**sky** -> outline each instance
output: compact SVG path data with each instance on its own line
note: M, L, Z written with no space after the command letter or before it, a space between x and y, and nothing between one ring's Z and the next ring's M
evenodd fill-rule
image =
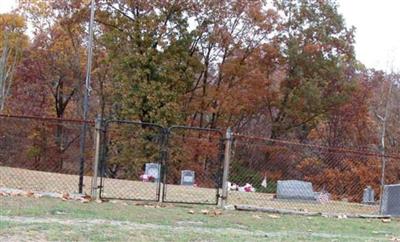
M367 67L372 68L389 71L400 71L400 28L398 24L400 24L400 0L337 0L339 7L339 12L344 16L347 26L356 26L355 46L357 58ZM16 0L0 0L0 14L11 10L16 4Z
M343 15L346 21L347 26L356 26L356 43L355 45L357 57L362 63L368 67L390 71L400 71L400 11L400 0L339 0L339 10Z

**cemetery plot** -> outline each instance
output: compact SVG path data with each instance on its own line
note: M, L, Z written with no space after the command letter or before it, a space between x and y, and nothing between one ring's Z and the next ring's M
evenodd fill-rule
M360 214L378 214L379 210L379 205L367 205L359 203L353 203L342 201L330 201L327 203L320 203L294 200L290 201L286 199L278 199L274 198L275 193L249 192L229 191L228 204L239 205L250 205L282 209L287 209L301 211L333 213ZM48 191L61 193L66 192L76 192L78 176L55 173L45 172L14 168L0 166L0 187L6 188L16 188L28 191L35 191L39 192ZM122 199L132 199L132 197L150 197L154 196L154 183L119 179L104 178L107 187L106 191L112 191L112 194L102 194L106 197L113 195ZM196 200L212 203L215 199L216 193L216 189L177 185L168 184L167 190L169 200L190 201ZM90 185L91 177L84 177L85 192L90 193ZM21 179L22 175L26 179Z
M300 210L305 209L309 211L327 210L334 213L347 212L362 212L378 214L381 189L382 171L382 155L366 150L353 150L341 148L335 148L277 140L237 134L234 139L233 152L229 174L230 182L240 187L245 186L253 187L255 192L250 192L237 198L230 194L228 203L233 204L254 205L263 207L282 208L288 209L293 208ZM398 158L388 156L385 171L384 183L388 184L398 182L398 171L393 164L398 164ZM267 194L272 194L271 198L259 198ZM246 195L249 199L242 199ZM232 190L232 194L238 193Z

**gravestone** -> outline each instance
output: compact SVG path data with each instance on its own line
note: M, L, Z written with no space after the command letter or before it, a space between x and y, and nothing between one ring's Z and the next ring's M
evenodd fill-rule
M191 170L182 170L181 173L181 185L194 185L195 177L195 172Z
M154 178L155 182L159 182L160 178L161 165L157 163L146 163L145 166L145 174Z
M374 191L371 187L372 186L366 186L368 187L364 189L363 195L363 199L362 203L367 204L373 204L375 203L374 194L375 196Z
M391 185L385 185L383 190L382 205L382 211L383 215L398 216L400 216L400 184L393 184Z
M312 183L310 182L301 181L297 180L279 180L277 183L277 198L280 199L289 199L310 200L316 200L315 195L314 191L313 193Z

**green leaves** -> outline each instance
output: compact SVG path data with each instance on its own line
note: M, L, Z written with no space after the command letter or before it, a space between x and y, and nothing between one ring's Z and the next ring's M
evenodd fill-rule
M102 16L107 16L100 21L106 26L100 43L108 50L109 57L108 61L113 65L112 76L113 88L110 93L117 98L112 102L120 102L121 106L116 115L120 117L163 124L172 123L181 123L183 119L180 110L183 94L190 88L196 70L200 64L199 60L188 52L192 41L192 37L187 30L187 19L183 15L182 7L166 2L143 3L139 6L126 2L117 7L106 3Z

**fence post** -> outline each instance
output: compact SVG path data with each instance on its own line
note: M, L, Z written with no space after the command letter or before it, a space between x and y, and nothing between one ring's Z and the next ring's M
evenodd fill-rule
M102 124L102 119L99 117L97 117L95 123L95 154L93 166L93 172L91 188L91 198L96 201L99 197L97 196L99 195L97 191L98 187L98 183L97 182L98 178L98 174L101 154L101 144Z
M383 198L385 183L385 177L386 159L384 150L380 153L382 154L381 167L381 180L380 189L379 206L379 214L382 215L383 213L383 206L382 202Z
M231 153L231 149L233 138L233 136L231 128L228 128L226 132L226 139L224 157L223 169L222 188L221 205L223 208L226 204L228 196L228 182L229 172Z
M164 128L161 130L162 134L160 151L161 159L161 167L158 188L158 202L161 203L164 201L165 197L165 186L167 181L166 180L167 167L168 153L168 146L170 129L168 128Z

